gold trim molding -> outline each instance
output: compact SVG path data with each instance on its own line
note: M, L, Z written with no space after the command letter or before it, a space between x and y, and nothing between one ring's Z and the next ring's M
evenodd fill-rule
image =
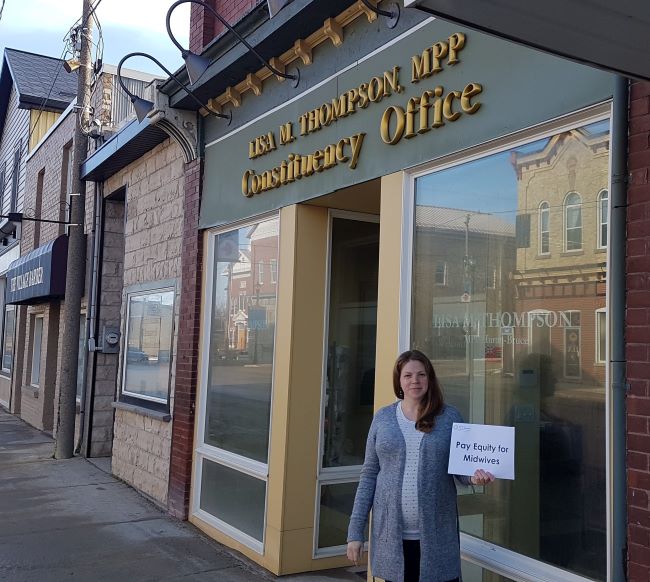
M326 19L322 27L306 38L296 40L292 48L280 55L270 59L271 65L281 71L285 71L290 64L297 60L301 60L304 67L313 64L313 49L323 43L329 41L337 48L343 45L344 39L344 29L360 17L366 17L370 24L377 19L377 15L359 0L357 2L335 17ZM256 96L260 96L263 92L263 81L275 75L266 68L262 68L255 73L248 74L245 79L233 87L229 87L220 95L209 100L208 105L214 110L218 112L222 111L223 106L230 104L235 108L241 107L243 96L249 92ZM369 0L375 7L382 0ZM204 108L199 111L204 117L209 114ZM278 77L279 82L285 80Z

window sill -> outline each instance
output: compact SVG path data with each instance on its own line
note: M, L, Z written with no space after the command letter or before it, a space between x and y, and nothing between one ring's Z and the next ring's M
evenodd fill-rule
M564 257L569 256L577 256L584 255L584 249L577 249L575 250L565 251L560 254Z
M31 386L32 385L27 385L22 388L23 393L27 394L31 396L36 399L39 398L39 387Z
M540 260L544 260L552 258L550 253L545 253L543 254L538 254L536 255L536 259Z
M596 253L601 253L603 254L607 252L607 247L598 247L594 249L595 254Z
M11 376L11 372L6 370L2 370L1 372L0 370L0 378L5 378L3 379L11 380L12 374Z
M170 422L172 417L170 413L153 410L143 407L118 401L114 401L112 404L113 408L134 413L164 422Z

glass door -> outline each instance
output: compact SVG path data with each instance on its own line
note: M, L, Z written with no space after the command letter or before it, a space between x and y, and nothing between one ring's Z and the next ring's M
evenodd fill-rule
M330 216L329 290L326 333L325 367L321 421L321 457L319 471L315 536L315 556L344 554L349 520L365 451L365 444L373 413L374 393L379 247L379 217L349 213L335 213Z

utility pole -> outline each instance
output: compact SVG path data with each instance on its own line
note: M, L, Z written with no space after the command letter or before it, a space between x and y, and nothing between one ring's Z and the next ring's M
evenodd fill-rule
M68 247L65 297L62 320L64 332L61 348L62 360L60 378L58 427L55 444L55 458L60 459L72 458L74 452L74 444L78 363L81 301L85 282L85 254L86 248L84 232L85 214L85 181L80 180L80 167L87 154L87 137L84 131L89 127L90 115L90 94L92 65L91 58L92 45L91 12L91 0L83 0L83 7L80 34L81 41L80 56L80 65L78 69L77 108L72 173L72 195L70 199L70 221Z

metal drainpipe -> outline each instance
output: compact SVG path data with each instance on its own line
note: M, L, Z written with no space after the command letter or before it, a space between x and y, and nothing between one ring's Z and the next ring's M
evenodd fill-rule
M92 231L92 263L90 267L90 300L86 312L86 342L87 354L92 357L93 370L96 357L96 314L98 283L100 240L102 227L103 213L103 183L95 182L94 217ZM88 399L88 377L89 357L83 370L83 386L80 403L80 428L76 451L79 452L81 448L85 431L85 412ZM87 447L85 452L87 457L90 449ZM94 383L94 373L91 379ZM89 428L88 434L92 433Z
M625 261L626 256L627 170L628 130L628 78L616 77L612 115L611 150L611 201L609 253L609 328L611 341L610 360L611 399L609 452L611 461L610 478L612 510L611 538L613 551L611 569L611 581L616 582L626 581L627 561L627 519L626 504L627 492L626 469L626 388L625 343L626 279Z

